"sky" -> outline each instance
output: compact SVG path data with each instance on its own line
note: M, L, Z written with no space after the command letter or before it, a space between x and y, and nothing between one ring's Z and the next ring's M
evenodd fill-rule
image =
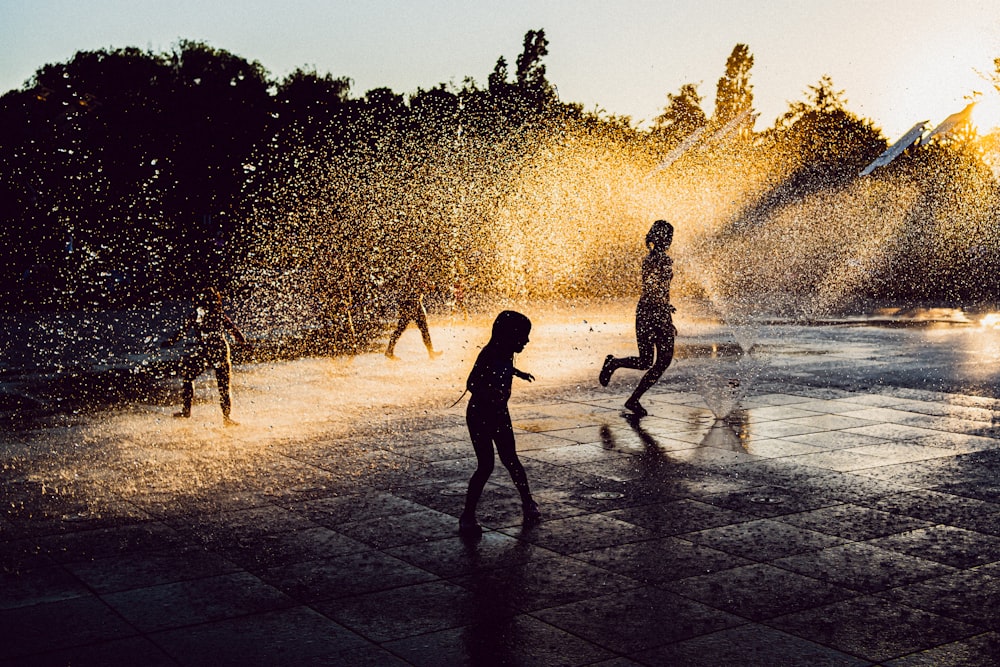
M826 74L847 97L849 110L874 122L889 139L897 138L917 122L926 120L934 124L962 109L976 90L985 94L974 119L981 128L1000 126L1000 96L989 82L1000 56L1000 12L990 0L275 0L0 0L0 93L20 87L44 64L69 61L77 51L130 46L166 53L182 39L201 41L261 64L276 79L304 66L352 80L352 97L381 86L405 94L470 77L483 86L500 55L513 66L527 30L544 29L549 42L546 73L564 102L581 102L586 110L629 116L644 127L664 109L668 95L687 83L697 83L706 112L711 114L716 84L735 44L746 43L755 60L751 75L759 130L768 126Z

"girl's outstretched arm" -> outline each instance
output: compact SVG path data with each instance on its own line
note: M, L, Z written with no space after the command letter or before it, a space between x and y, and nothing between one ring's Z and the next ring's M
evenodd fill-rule
M514 375L529 382L534 381L534 376L529 373L527 373L516 368L514 368L513 371Z

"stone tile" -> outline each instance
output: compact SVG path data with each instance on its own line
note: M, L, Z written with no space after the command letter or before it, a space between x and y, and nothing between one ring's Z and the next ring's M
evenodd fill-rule
M94 559L129 553L141 553L176 548L184 543L184 538L175 530L159 522L148 522L120 527L90 530L40 538L36 541L40 551L48 555L56 562L67 563Z
M936 434L914 439L913 443L926 446L942 448L957 454L993 450L1000 448L1000 442L994 438L962 433L936 433Z
M953 568L934 562L878 548L867 544L852 543L818 551L781 558L771 561L772 565L856 591L870 593L954 572Z
M822 448L788 439L778 438L749 439L745 444L747 453L758 457L771 458L779 458L819 452Z
M939 491L981 500L996 504L1000 504L1000 483L995 478L992 480L975 479L955 480L950 483L940 484L934 487Z
M935 435L936 431L932 429L915 427L893 422L879 422L872 425L847 429L843 432L854 434L871 436L895 441L912 440ZM849 413L844 416L862 416L857 413Z
M847 404L854 404L875 407L890 407L900 404L905 404L908 400L892 396L869 393L860 393L838 399L837 400Z
M872 407L851 411L841 413L842 415L870 422L886 423L891 424L905 424L916 416L915 413L893 406L892 408L884 407ZM896 403L898 406L901 402Z
M466 626L384 643L384 647L405 660L407 664L419 667L439 667L443 665L564 665L568 667L587 665L615 656L612 652L582 638L527 615L502 616L498 617L486 611L469 618Z
M868 470L854 473L847 472L841 473L833 472L820 475L803 485L816 495L834 501L856 503L861 500L912 490L907 484L879 479L868 475Z
M762 563L756 563L661 584L663 587L708 605L751 620L760 620L786 613L815 607L857 595L848 589Z
M607 512L608 516L628 522L664 535L675 535L697 530L750 521L760 518L754 515L691 499L683 499L669 502L635 506Z
M789 633L867 660L880 663L916 652L970 637L981 632L972 626L931 613L903 606L874 597L864 596L770 619L768 625Z
M314 524L301 515L274 505L266 505L236 511L205 514L175 522L174 527L195 534L206 544L234 542L242 539L253 538L282 532L312 528Z
M461 409L357 419L349 435L277 444L255 455L256 473L213 486L132 494L127 500L50 494L0 469L0 501L15 503L0 512L0 630L0 664L351 664L551 664L621 666L641 664L988 664L996 651L1000 550L1000 427L992 423L996 399L954 393L960 371L941 366L934 391L887 384L888 378L917 377L925 348L891 349L896 331L829 328L805 336L793 327L767 334L768 366L730 420L718 423L696 391L695 365L717 363L693 358L677 366L647 397L652 415L640 421L624 419L620 410L634 379L608 390L591 385L534 388L515 405L519 447L545 518L540 526L522 527L519 496L499 465L479 509L487 531L478 541L459 540L455 527L474 462Z
M795 404L797 408L833 415L837 415L849 412L854 412L860 409L858 403L851 401L853 394L845 397L824 399L806 398Z
M760 519L754 521L703 530L682 535L683 539L699 544L761 562L793 554L819 550L845 543L847 540L833 536L792 526L772 519Z
M1000 561L1000 538L950 526L939 525L926 528L922 528L868 541L871 545L946 564L953 567L964 568Z
M573 557L644 583L660 583L710 573L753 563L750 560L674 537L656 539L575 553Z
M814 411L801 409L798 403L794 405L779 405L752 409L747 411L749 419L751 423L756 423L772 421L787 420L818 417L821 413ZM804 425L808 428L814 428L810 425Z
M837 502L821 494L804 492L794 488L764 485L727 493L706 495L699 499L705 503L756 517L774 517L787 514L791 514L835 504Z
M456 578L451 581L475 593L475 604L481 605L500 604L522 611L533 611L641 587L641 582L570 557L556 556L551 558L539 558L505 567L476 572Z
M504 605L505 600L478 597L467 589L450 582L434 581L317 603L313 605L316 610L368 640L379 643L464 625L476 605Z
M567 465L623 458L629 455L620 452L610 451L597 444L567 444L567 445L532 451L523 453L522 459L526 458L535 459L558 465Z
M422 509L418 511L401 514L390 514L380 518L343 523L336 527L336 531L357 541L376 548L385 548L457 535L457 526L456 517L440 512L428 509Z
M364 664L360 661L347 663L345 659L370 646L364 639L335 622L305 606L286 609L247 615L199 625L193 627L160 632L150 635L150 639L160 646L182 665L194 667L215 667L228 664L265 667L277 664L299 665L316 664Z
M903 493L889 495L858 501L873 508L895 514L915 517L933 523L945 524L994 535L1000 534L1000 505L930 489L921 489Z
M407 448L404 455L427 463L460 459L467 459L474 453L470 441L466 439L419 445Z
M830 506L803 512L775 517L777 520L803 528L856 541L861 541L930 526L930 522L889 512L847 503Z
M921 581L882 592L879 597L975 625L990 627L995 630L1000 630L1000 579L977 569L973 569Z
M518 452L525 452L563 446L577 441L572 438L574 429L560 431L560 436L554 435L555 432L529 433L516 433L516 447ZM580 429L580 437L582 442L595 442L592 435L584 435L584 431L588 434L595 432L593 426ZM467 444L471 449L471 441ZM466 433L466 440L470 436Z
M289 509L302 515L314 523L334 528L349 521L364 521L372 519L380 519L386 516L420 511L423 507L386 491L369 489L363 493L340 496L332 496L288 505Z
M146 637L130 637L123 639L104 641L98 643L54 650L11 661L0 660L0 665L15 667L23 667L29 665L33 667L91 666L98 667L134 667L139 664L145 667L176 667L178 663Z
M805 404L814 401L806 397L788 394L776 393L756 393L744 400L743 404L749 407L756 405L764 406Z
M0 610L5 610L80 597L88 596L92 593L82 582L60 566L48 566L35 569L24 570L16 572L0 572Z
M386 549L384 553L416 566L441 577L455 577L525 564L530 561L551 558L558 555L554 552L503 533L494 531L487 531L478 539L460 539L456 537L435 540Z
M867 667L870 662L754 622L735 627L730 628L638 653L635 657L647 665L683 665L687 667L718 667L722 665L739 665L743 667L775 667L781 665L809 665L813 667Z
M324 526L316 526L295 531L245 537L236 541L212 545L215 551L226 558L248 570L255 572L274 566L318 559L347 553L364 551L369 548L365 544Z
M502 531L531 543L562 554L570 554L591 549L655 538L655 533L627 522L618 520L603 514L589 514L548 521L544 521L528 530L506 529Z
M875 421L839 414L821 414L821 415L805 417L799 417L785 420L793 424L798 424L809 428L811 432L816 432L833 431L870 426L876 423Z
M795 457L794 462L801 464L832 471L847 472L874 468L890 464L889 460L876 456L869 455L855 448L853 449L842 449L823 451L816 453L805 454Z
M884 460L886 464L895 464L949 457L953 453L940 451L941 448L924 445L916 441L906 441L902 442L887 442L853 448L845 451L878 458Z
M102 595L104 601L137 628L149 632L288 607L292 606L292 600L278 590L247 573L238 572L199 579L170 583Z
M788 435L784 439L822 449L847 449L886 442L888 439L869 435L839 431L824 431L820 432L812 432L801 435Z
M764 421L750 423L749 431L752 437L757 438L777 438L792 439L796 437L804 438L810 435L827 432L826 429L819 429L815 426L787 421Z
M138 636L139 632L101 600L92 596L86 596L20 607L0 610L0 632L5 639L0 644L0 659L15 659L21 665L28 661L24 657L39 653Z
M319 560L292 564L269 569L261 575L262 579L298 601L309 602L361 594L412 584L430 581L437 578L429 572L377 551L372 550Z
M13 533L0 533L0 536L8 539L0 540L0 572L14 574L25 571L46 568L55 564L55 560L44 552L37 539L13 538Z
M97 594L109 593L225 574L234 573L239 569L236 565L216 554L195 546L184 546L170 551L129 554L69 564L65 567Z
M622 654L630 654L740 624L740 620L736 617L667 591L654 588L640 588L542 610L533 614L540 619L586 640Z
M952 667L981 667L995 660L1000 653L1000 634L992 632L953 642L910 654L901 658L884 662L885 667L939 667L945 665Z

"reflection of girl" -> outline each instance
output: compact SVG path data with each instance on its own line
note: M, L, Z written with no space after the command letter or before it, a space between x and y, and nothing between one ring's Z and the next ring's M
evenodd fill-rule
M205 370L212 367L215 371L225 425L235 425L230 417L231 401L229 385L231 373L230 349L225 333L230 334L239 343L245 343L245 338L222 309L222 299L218 291L209 287L201 291L196 297L194 310L189 316L180 330L162 343L162 347L169 347L186 335L192 335L194 342L190 353L185 358L182 364L183 390L183 408L174 417L190 417L193 398L193 382Z
M540 512L530 493L526 473L516 453L514 435L508 406L513 376L533 382L534 376L514 367L513 355L522 351L528 342L531 325L530 320L521 313L507 310L498 314L493 325L491 338L481 351L467 380L467 389L471 395L467 410L467 423L477 460L477 468L469 482L464 511L460 518L460 532L464 535L478 535L482 530L476 519L476 508L483 490L494 468L494 444L502 464L506 467L521 498L524 520L530 523L540 519Z
M606 357L598 380L602 386L607 386L614 372L620 368L647 370L634 391L624 406L639 417L648 414L639 402L640 398L660 377L672 361L676 331L672 323L672 314L675 309L670 304L669 291L673 273L673 261L666 253L672 243L673 226L663 220L656 220L647 235L645 241L649 251L642 264L642 293L636 308L636 332L639 356L617 358L612 355Z

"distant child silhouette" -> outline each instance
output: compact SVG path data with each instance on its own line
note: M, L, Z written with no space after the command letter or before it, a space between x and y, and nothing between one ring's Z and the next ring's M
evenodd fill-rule
M514 311L501 311L494 321L491 338L481 351L467 380L467 389L471 395L467 410L467 423L477 460L477 468L470 480L464 510L460 518L459 531L464 535L478 535L483 531L476 519L476 509L483 490L494 468L494 445L502 463L507 469L521 497L524 521L534 522L540 519L540 512L530 493L525 471L516 453L514 436L508 405L514 375L529 382L534 381L533 375L514 368L513 356L524 349L529 340L531 322L525 315Z
M216 376L224 422L227 426L237 424L230 418L231 406L230 387L231 367L230 348L226 336L227 332L239 343L244 344L247 340L223 311L221 294L209 286L198 293L195 300L195 308L178 331L161 343L161 347L170 347L185 336L190 336L191 347L182 364L183 392L183 408L173 416L184 418L190 418L194 392L193 381L208 368L214 368Z
M671 224L663 220L656 220L644 239L649 251L642 264L642 293L637 305L635 325L639 356L619 358L607 355L598 379L602 386L607 386L614 372L620 368L647 370L634 391L624 406L639 418L648 414L639 401L645 392L654 385L669 366L673 358L676 330L672 322L672 313L676 310L670 303L670 285L673 275L673 260L665 253L671 246L674 229Z
M390 336L385 355L389 359L396 360L394 349L396 343L411 321L416 323L421 333L424 344L432 360L441 354L434 349L431 340L423 298L424 293L427 289L426 281L418 271L411 271L403 287L403 293L399 302L399 319L396 327Z

